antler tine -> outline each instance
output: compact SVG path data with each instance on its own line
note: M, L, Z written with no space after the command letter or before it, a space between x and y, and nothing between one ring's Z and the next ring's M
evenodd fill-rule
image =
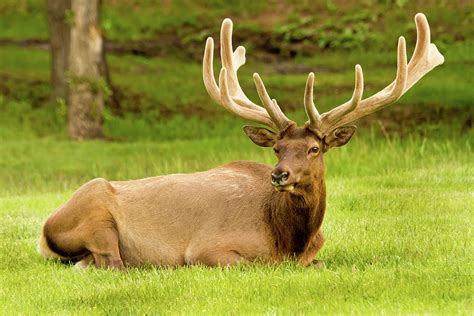
M209 37L206 41L204 56L203 61L203 79L205 87L209 95L218 103L220 102L220 93L219 88L215 80L213 68L213 61L214 43L213 38Z
M332 110L321 115L321 125L320 129L324 130L328 129L348 113L352 111L357 108L361 101L363 93L364 87L364 83L363 74L361 66L357 64L355 67L355 78L354 89L353 94L350 100L343 104L337 107Z
M435 45L430 42L430 30L425 14L419 13L415 17L417 32L417 41L413 56L407 65L407 59L405 38L402 36L399 38L397 50L397 72L396 79L385 88L369 98L365 99L341 116L336 115L336 119L327 120L327 118L333 115L333 111L339 112L339 107L327 113L320 115L323 123L319 129L322 134L326 134L336 127L347 124L376 111L396 101L421 78L434 68L444 62L444 58L439 52ZM333 122L324 124L325 120Z
M314 73L310 72L308 76L305 88L304 104L305 110L309 119L309 124L307 125L315 131L317 131L321 124L320 119L320 115L314 103L313 91L314 89Z
M383 105L387 105L394 102L400 98L403 94L406 83L407 82L408 74L407 56L406 49L406 42L404 37L400 35L397 50L397 71L396 78L394 82L393 86L388 96Z
M237 73L238 68L245 63L245 47L239 46L233 53L232 42L232 32L233 26L232 22L229 18L225 18L222 24L221 31L221 55L222 67L227 69L228 80L230 93L237 103L242 106L262 112L266 112L263 108L254 103L246 96L241 87L238 80Z
M410 62L415 61L415 62L419 60L426 55L428 49L430 44L430 31L428 22L426 17L423 13L419 13L415 15L415 21L417 32L417 38L415 47L414 52L410 61Z
M271 120L266 112L258 111L247 108L244 108L234 102L230 94L226 78L228 77L225 68L221 69L221 72L219 78L221 89L216 83L213 71L213 58L214 42L212 38L208 38L206 42L205 51L203 61L203 80L207 91L213 100L222 105L228 111L241 117L267 126L276 130L276 125Z
M220 44L221 52L221 57L222 67L228 70L228 76L227 81L229 85L229 90L231 93L231 95L242 95L243 93L240 87L236 74L236 70L234 66L232 42L232 31L233 25L231 19L224 19L222 24L220 36L221 40Z
M272 100L269 96L263 83L258 73L254 73L253 77L254 81L259 97L272 120L277 126L280 130L284 130L291 122L283 113L280 108L276 102L276 100Z
M204 55L203 62L203 78L206 90L211 97L218 103L220 102L220 93L219 88L215 80L213 67L214 42L213 38L209 37L206 42ZM233 69L237 69L245 63L245 49L243 46L239 46L231 56L232 57L228 58L228 54L221 58L226 59L226 65L230 66ZM249 103L237 97L234 97L238 103L239 105L258 110L264 113L264 109L257 105L249 106ZM240 92L236 92L241 96L245 96L240 88ZM235 87L233 90L232 91L236 91ZM235 61L235 67L233 66ZM238 86L238 80L237 83Z
M221 55L222 67L219 77L219 86L216 82L213 69L213 57L214 43L212 38L207 38L203 61L203 79L207 91L212 98L230 112L238 116L267 126L276 130L282 130L292 123L283 113L276 102L271 100L267 93L259 77L259 83L256 82L258 93L265 107L264 108L254 103L248 99L240 86L237 75L237 69L245 63L245 47L239 46L234 52L232 46L232 21L229 19L225 19L222 24L221 31Z
M222 53L223 65L225 59L225 65L229 66L234 72L234 76L229 76L234 84L230 84L231 95L237 92L237 96L232 96L239 105L248 108L256 110L263 114L266 111L261 107L253 103L245 96L238 83L238 79L236 82L236 76L235 72L239 67L245 63L245 47L240 46L232 53L232 48L228 49L229 44L231 48L231 37L232 27L232 22L227 18L223 23L221 32L224 35L226 44L221 44L225 47L225 53ZM206 42L203 63L203 78L206 90L211 97L218 103L220 103L220 92L214 76L213 65L214 41L210 36ZM227 53L230 49L231 54ZM229 27L229 22L230 24L230 30Z
M435 67L444 63L444 56L440 53L435 44L430 42L430 28L426 17L423 13L419 13L415 16L415 20L417 32L417 40L413 55L408 65L408 79L404 91L406 91L411 88L414 84Z
M272 120L267 113L262 113L258 111L252 109L244 108L235 103L230 94L230 88L228 84L228 77L226 68L222 68L219 76L220 96L220 102L228 111L237 115L245 119L260 123L274 129L278 130L279 127Z

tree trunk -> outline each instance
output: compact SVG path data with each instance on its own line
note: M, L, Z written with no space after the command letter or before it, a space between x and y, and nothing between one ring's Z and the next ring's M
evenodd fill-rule
M69 134L71 138L79 140L84 139L91 139L103 137L103 122L104 94L107 89L106 82L101 75L101 66L103 54L103 42L100 27L100 18L99 14L100 4L100 0L72 0L71 5L73 20L71 27L70 43L69 64L70 75L69 80L69 105L68 118Z
M66 18L66 14L70 10L71 4L70 0L47 0L46 2L49 31L50 35L51 63L51 84L52 88L51 97L53 101L59 98L67 102L68 88L66 75L68 68L70 37L70 27Z
M106 55L106 47L105 43L107 38L103 38L104 42L102 56L102 60L100 70L101 75L104 79L109 89L109 96L107 104L110 109L111 109L114 114L119 114L121 109L118 90L116 88L112 83L111 79L107 60Z

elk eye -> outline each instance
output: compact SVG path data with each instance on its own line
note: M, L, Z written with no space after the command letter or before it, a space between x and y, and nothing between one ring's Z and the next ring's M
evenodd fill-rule
M313 146L315 147L310 148L309 153L311 154L315 154L319 152L319 148L317 146Z

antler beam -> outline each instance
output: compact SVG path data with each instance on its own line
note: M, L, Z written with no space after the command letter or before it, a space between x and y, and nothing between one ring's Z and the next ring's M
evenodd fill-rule
M364 85L363 73L360 65L355 65L355 85L353 94L350 100L328 112L320 114L314 104L313 94L314 80L314 73L310 73L306 83L304 101L305 110L309 118L308 127L320 137L327 135L336 128L347 124L372 113L396 101L419 80L434 68L444 62L444 58L434 44L430 43L430 30L428 22L424 14L418 13L415 17L417 36L416 46L412 57L407 64L407 58L405 38L401 36L398 41L397 54L397 72L395 80L379 92L366 99L362 100ZM238 80L237 71L245 62L245 48L241 45L234 51L232 45L232 23L231 19L225 19L222 24L220 45L222 66L219 77L219 86L216 82L213 69L213 59L214 43L212 38L207 38L203 62L203 78L206 89L212 98L230 112L242 118L262 124L275 130L281 131L294 123L283 114L275 99L270 98L259 75L255 73L253 77L256 88L263 107L252 102L244 93Z
M444 62L444 58L438 50L436 46L430 42L430 29L425 14L419 13L415 16L415 20L417 31L417 42L413 55L408 64L407 61L405 38L401 36L398 42L397 57L397 72L395 80L382 90L367 99L361 100L363 89L363 76L361 67L356 64L356 76L354 93L351 100L337 107L330 111L320 115L313 103L313 90L314 74L310 73L307 81L305 93L305 106L309 119L308 126L320 136L326 135L337 127L345 125L374 112L396 101L419 80L434 68Z

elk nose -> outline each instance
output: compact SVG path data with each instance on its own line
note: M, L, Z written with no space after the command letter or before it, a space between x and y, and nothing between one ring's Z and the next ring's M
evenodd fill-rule
M271 176L273 185L284 185L287 181L289 176L289 172L285 171L283 172L272 172Z

